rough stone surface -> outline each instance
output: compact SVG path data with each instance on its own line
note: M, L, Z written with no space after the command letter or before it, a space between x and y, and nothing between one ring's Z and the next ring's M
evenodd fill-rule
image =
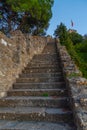
M19 121L21 122L17 121L4 121L0 120L0 130L74 130L75 129L72 125L72 127L64 123L60 124L62 123L53 123L39 122L26 122L28 121L24 122L26 121L23 122Z
M49 36L48 38L44 37L32 36L26 35L26 36L19 31L14 31L16 32L11 32L11 34L12 34L10 38L7 38L4 34L0 32L0 97L2 97L6 95L6 91L12 86L13 82L15 82L15 80L18 76L19 72L20 74L21 72L26 65L27 65L34 55L35 54L40 54L45 46L46 46L47 42L51 41L50 40Z
M74 114L74 116L75 122L77 126L77 130L87 130L87 79L84 78L83 79L82 74L79 70L79 69L72 60L70 56L67 51L65 46L61 46L58 39L57 41L56 39L57 45L57 46L59 53L62 65L63 71L65 78L65 79L67 86L68 92L70 97L71 107Z
M21 74L19 76L11 89L7 92L7 96L2 98L0 98L0 129L9 130L13 130L11 129L18 130L25 130L23 129L37 130L41 129L42 130L69 130L76 130L75 123L74 125L73 118L73 114L69 106L70 102L70 100L69 96L67 92L66 84L64 79L62 71L58 53L57 52L56 44L53 40L53 42L48 43L41 54L36 54L23 70ZM12 90L14 92L18 90L18 91L17 95L13 95ZM58 63L58 67L52 66L56 64L54 63ZM30 66L30 64L34 63L34 67ZM43 91L42 95L39 95L41 89L41 91ZM17 59L16 61L20 64L20 60ZM35 96L33 92L38 92ZM12 95L8 95L10 91ZM31 95L28 93L30 90ZM55 93L55 89L56 91L58 93ZM49 68L48 64L49 65L51 66ZM51 93L50 93L52 90L52 96ZM63 92L63 94L59 93ZM40 64L40 66L37 65ZM25 77L20 77L23 76ZM32 120L32 125L31 123Z

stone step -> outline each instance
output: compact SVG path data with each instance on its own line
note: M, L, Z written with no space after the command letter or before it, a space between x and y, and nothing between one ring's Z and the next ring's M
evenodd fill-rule
M49 54L47 55L52 54L53 54L57 53L58 54L55 50L56 49L50 50L46 49L48 50L42 52L41 54Z
M31 121L18 121L12 120L14 121L6 120L0 120L0 130L76 130L76 129L73 123L69 124L67 123L62 123L64 122L60 123L45 122Z
M34 61L40 61L38 60L43 61L57 61L55 60L59 61L61 59L56 55L55 57L49 56L38 56L36 57L35 55L31 61L33 60Z
M37 107L4 107L0 108L0 119L8 120L12 120L25 121L43 121L56 122L54 123L59 122L57 123L62 122L72 122L72 112L68 109L63 108L61 109L57 108L53 108Z
M56 97L63 96L67 96L68 94L67 90L65 89L11 89L13 90L9 90L7 93L7 96L48 96L46 97L51 96L58 96Z
M43 66L48 66L59 65L59 64L58 60L57 62L36 62L32 60L32 62L28 63L27 66L31 66L34 65L32 66L37 65L35 66L39 65L45 67Z
M52 89L61 88L65 88L66 87L65 82L57 82L59 83L55 82L57 83L14 83L13 88L17 89L21 89L19 88L24 89L36 89L34 88L38 89L36 88L41 89Z
M24 78L20 78L16 79L16 82L19 83L32 83L32 82L36 83L40 82L39 83L43 82L47 83L45 82L55 82L64 81L64 78L61 76L57 77L55 77L49 78L45 77L39 78L41 77L37 78L32 78L34 77L30 78L26 77Z
M23 73L18 76L22 78L28 77L31 78L31 77L35 78L33 77L37 78L42 77L40 78L45 77L50 78L55 77L62 76L62 72L58 72L60 73L36 73L24 74Z
M45 53L42 52L41 54L35 54L38 55L54 55L58 54L56 51L55 52L51 54L43 52ZM44 50L43 49L43 51L44 51Z
M49 64L61 62L57 59L51 59L47 60L43 59L35 59L33 60L32 58L31 62L34 63L44 63Z
M36 69L26 69L21 72L26 73L40 73L38 72L43 73L51 73L58 72L56 73L61 72L61 70L57 68L42 68L44 69L40 68L38 69L34 68Z
M29 65L28 64L26 68L29 69L27 68L32 68L30 69L35 68L37 69L38 68L55 68L55 67L59 68L61 67L57 64L43 64L37 63L33 63Z
M51 54L53 55L47 54L45 54L41 53L43 54L34 55L32 59L33 60L37 60L35 59L40 60L40 59L43 60L49 60L56 59L60 60L60 57L56 54Z
M42 69L49 68L47 69L52 68L59 68L61 67L57 64L47 64L49 65L45 64L43 64L37 63L39 64L34 64L26 65L28 66L24 69L36 69L40 68Z
M73 123L73 114L69 107L70 101L64 80L61 68L60 59L58 55L57 56L56 44L52 43L50 43L45 47L43 52L41 53L43 54L35 55L31 61L23 71L23 73L19 75L19 77L17 80L17 82L13 84L13 88L7 92L7 97L4 97L0 99L0 130L76 130Z
M28 67L24 68L24 70L34 70L32 69L36 70L34 69L38 70L38 69L42 70L46 70L51 69L49 70L54 69L55 69L55 68L59 70L60 69L61 70L60 66L56 66L50 67L47 66L43 67L42 66L38 67L34 66L36 67L31 66L31 67L26 66Z
M58 55L57 53L51 54L43 53L45 54L42 53L40 54L33 55L35 56L33 58L37 59L36 58L40 59L41 58L47 58L45 57L50 58L55 58L56 57L57 59Z
M56 50L56 46L51 44L52 45L47 45L44 49L42 53L42 54L46 53L44 54L53 54L57 52Z
M47 48L49 47L45 48L44 49L42 53L43 54L52 54L57 53L53 45L52 47Z
M35 107L37 106L42 107L50 107L57 108L61 108L65 107L65 108L69 107L69 98L67 97L60 97L54 96L46 97L42 96L44 97L40 96L39 97L29 96L31 97L23 96L10 96L12 97L7 97L0 99L0 106L3 107L15 107L19 106L24 107L22 106L27 106L32 107L30 106Z

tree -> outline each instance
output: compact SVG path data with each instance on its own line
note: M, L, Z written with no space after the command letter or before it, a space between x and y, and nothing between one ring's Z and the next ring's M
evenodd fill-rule
M2 0L0 3L0 30L4 32L5 33L6 33L11 30L11 26L15 26L14 25L15 20L16 22L15 15L17 15L17 13L12 11L10 7L10 5L9 7L6 3L6 0ZM14 22L13 23L13 21L14 21Z
M68 37L68 34L66 26L62 23L59 23L61 24L57 26L57 28L54 33L54 36L59 38L60 39L60 43L63 44L65 44Z
M82 43L83 39L82 35L79 34L75 32L73 32L69 34L70 37L74 45L78 43Z
M83 37L83 44L87 44L87 35L86 33ZM87 46L85 49L87 50Z
M87 40L87 34L85 34L83 38L86 40Z
M6 23L8 24L8 18L9 20L10 30L13 29L18 28L16 29L20 29L23 32L28 33L32 33L30 34L37 35L44 34L49 25L49 20L51 19L52 15L52 11L51 9L53 5L54 0L3 0L5 1L0 3L3 3L2 6L4 11L4 6L5 4L5 6L8 10L9 13L7 14L11 14L5 19L7 19ZM4 12L3 15L2 15L3 17L5 12L6 15L6 13L7 12L3 11ZM13 16L14 14L14 18ZM15 28L14 27L15 25Z

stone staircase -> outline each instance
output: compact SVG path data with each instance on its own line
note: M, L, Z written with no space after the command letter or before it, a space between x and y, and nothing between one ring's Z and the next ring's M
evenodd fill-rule
M0 130L76 130L76 128L73 122L73 116L72 112L69 107L69 100L68 93L66 87L66 86L62 72L60 61L59 57L57 52L55 43L50 43L43 49L45 50L41 53L43 54L35 55L32 60L23 71L19 76L19 77L13 85L13 88L7 92L7 97L1 98L0 101Z

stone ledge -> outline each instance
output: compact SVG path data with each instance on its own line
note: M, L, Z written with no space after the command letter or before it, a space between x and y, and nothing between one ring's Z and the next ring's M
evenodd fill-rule
M61 46L58 40L56 38L57 48L60 56L61 62L61 64L63 68L63 71L66 83L68 88L68 92L70 97L70 105L74 115L75 123L77 126L77 130L87 130L87 79L83 77L82 78L82 74L78 67L76 66L74 62L71 58L67 51L65 46Z

